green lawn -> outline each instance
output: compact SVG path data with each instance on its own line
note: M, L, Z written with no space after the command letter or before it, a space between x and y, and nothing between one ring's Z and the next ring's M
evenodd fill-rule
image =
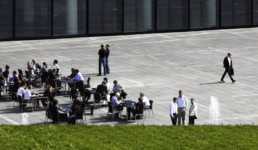
M185 150L194 149L202 149L206 150L215 149L227 149L231 150L236 149L242 150L249 149L251 150L258 149L258 126L251 125L227 126L213 126L209 125L203 126L142 126L144 125L136 126L118 125L113 127L111 126L98 126L76 125L38 125L22 126L0 125L0 148L5 150L6 149L58 149L62 150L67 149L108 149L112 150L117 149L121 150L128 149L155 149L159 150L176 149L187 149Z

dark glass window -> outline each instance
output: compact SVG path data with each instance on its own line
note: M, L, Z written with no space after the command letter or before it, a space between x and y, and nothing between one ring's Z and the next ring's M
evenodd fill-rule
M54 5L53 24L54 30L53 28L54 36L74 35L83 34L87 33L86 32L86 0L54 0Z
M194 29L195 28L207 28L216 27L219 25L218 20L219 22L218 7L219 6L217 0L191 0L190 3L190 28Z
M157 30L168 30L183 29L187 29L188 27L188 0L158 0L157 3Z
M16 37L42 37L51 36L51 0L16 0L16 11L15 15L16 21L15 25L16 27Z
M122 1L120 0L89 0L89 34L103 34L118 33L122 33Z
M222 0L221 3L221 12L222 10L221 19L221 26L225 27L230 26L238 26L251 25L251 4L251 0Z
M12 0L0 0L0 39L11 38L12 36L12 3L13 5Z
M254 25L258 25L258 0L253 0L253 23Z
M134 32L153 31L154 29L154 0L124 0L124 32Z

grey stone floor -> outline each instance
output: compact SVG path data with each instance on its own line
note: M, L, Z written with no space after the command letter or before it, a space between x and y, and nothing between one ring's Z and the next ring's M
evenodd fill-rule
M204 31L150 34L119 36L89 37L85 38L58 39L23 41L14 41L0 42L0 67L4 67L5 64L10 64L11 71L19 68L26 69L26 62L34 58L41 64L44 60L50 66L54 59L59 59L60 71L63 75L69 75L71 66L77 68L86 76L91 76L91 86L95 87L101 82L103 77L96 76L98 69L98 58L97 54L100 44L111 44L111 49L110 62L111 74L107 75L110 82L116 80L125 87L128 94L128 99L137 100L140 92L144 92L147 97L154 100L154 109L155 117L147 116L143 124L170 125L171 121L169 117L169 103L173 97L178 96L178 90L182 89L189 100L193 96L198 104L198 118L195 124L207 124L214 123L210 118L210 110L211 96L217 97L219 101L219 109L220 116L215 122L219 124L258 124L258 91L258 82L257 78L258 70L257 66L258 60L258 28ZM13 102L0 102L0 124L21 124L21 114L17 109L19 108L13 108ZM111 121L111 116L107 116L107 107L96 109L94 118L87 117L86 124L112 124L127 123L124 119ZM226 83L220 83L219 81L224 70L222 62L228 52L231 52L234 66L236 83L232 84L228 76L225 79ZM45 119L45 113L42 109L41 111L28 112L30 124L44 123ZM72 102L68 97L59 97L61 104L68 104ZM137 121L128 123L130 124L142 123L141 121Z

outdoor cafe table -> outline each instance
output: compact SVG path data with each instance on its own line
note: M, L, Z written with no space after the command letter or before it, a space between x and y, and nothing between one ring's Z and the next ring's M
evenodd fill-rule
M64 91L65 89L64 93L67 94L70 89L70 87L66 85L70 84L74 84L77 82L70 79L66 79L62 77L61 78L60 80L62 84L63 82L65 85ZM68 88L67 89L67 87L68 87Z
M33 112L33 106L35 111L36 109L37 111L37 105L35 104L39 104L39 101L42 100L46 100L48 102L49 101L49 97L41 95L33 95L30 97L30 101L31 101L33 105L32 110Z
M129 100L124 100L123 108L124 107L126 107L127 116L127 120L131 120L131 111L134 106L136 103L135 101Z

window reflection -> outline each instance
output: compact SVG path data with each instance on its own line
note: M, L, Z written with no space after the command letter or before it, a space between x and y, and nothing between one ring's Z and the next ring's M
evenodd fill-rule
M55 0L54 3L54 11L53 18L54 16L53 22L54 32L54 36L71 35L85 34L86 32L86 0Z
M16 25L15 23L16 29L16 37L35 37L50 36L51 34L51 0L17 0L15 8L16 8Z
M89 0L89 33L92 34L99 34L118 33L122 33L122 1L120 0Z
M124 32L134 32L153 31L154 29L154 1L152 0L124 0Z
M188 27L188 0L158 0L157 3L157 29L160 30L168 30L183 29L187 29Z
M13 4L12 0L0 0L0 39L9 38L13 37L12 36L12 4Z

